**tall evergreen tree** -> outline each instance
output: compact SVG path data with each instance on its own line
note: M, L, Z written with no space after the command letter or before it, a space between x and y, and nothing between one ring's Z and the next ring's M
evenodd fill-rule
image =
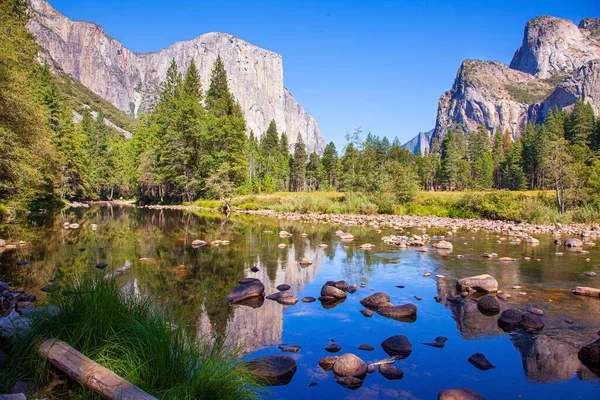
M305 182L306 161L307 159L306 147L299 132L297 138L295 145L294 152L293 164L291 173L292 175L291 182L292 190L298 192L303 191Z
M442 143L441 164L441 169L444 182L448 190L452 190L457 181L459 170L459 161L461 158L454 139L454 133L449 129Z
M325 147L322 159L322 164L327 174L327 181L330 188L336 188L337 184L338 172L337 170L338 166L338 156L335 144L331 142Z
M184 78L183 85L184 92L189 95L194 97L199 101L203 101L203 91L198 69L197 68L193 58L192 59L189 66Z

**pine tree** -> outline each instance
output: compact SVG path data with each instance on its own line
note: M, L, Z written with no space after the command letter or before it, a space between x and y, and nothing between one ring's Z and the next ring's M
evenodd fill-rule
M319 188L319 175L321 168L321 160L318 154L314 151L310 154L308 163L306 167L306 184L308 188L312 191L317 191Z
M586 146L590 144L590 140L593 135L595 127L595 120L594 111L590 104L586 103L581 100L575 102L571 116L567 119L566 126L566 138L573 144L582 146Z
M490 140L489 133L485 126L480 125L476 131L471 134L469 142L469 147L468 152L470 161L473 162L483 157L486 153L490 151Z
M61 194L61 198L79 200L88 198L94 194L89 193L88 170L91 163L89 153L86 147L86 143L87 139L84 134L74 128L72 109L67 106L63 106L60 115L59 124L57 128L58 132L58 147L60 164L60 176L59 181Z
M459 170L459 165L460 155L454 139L454 133L449 129L442 143L441 164L442 177L447 189L452 190L457 181Z
M503 183L503 187L512 190L522 190L525 188L526 180L525 174L523 173L521 160L522 150L522 145L520 139L511 144L506 154L502 167Z
M334 142L331 142L325 147L322 159L322 164L327 174L327 181L330 188L336 188L337 186L338 170L337 172L338 162L338 156L336 148Z
M493 137L492 146L492 154L494 166L494 185L496 188L500 188L502 184L501 164L504 160L504 151L502 134L500 130L496 130L496 131Z
M203 93L202 86L199 74L193 58L191 60L190 64L184 78L183 85L183 89L185 93L196 98L200 103L203 99Z
M167 72L165 80L161 83L161 89L159 93L159 102L164 104L165 103L169 103L175 96L176 89L180 86L182 79L181 73L178 71L178 67L176 62L174 58L173 58Z
M297 138L295 145L294 151L293 164L291 173L292 175L291 182L292 190L298 192L303 191L305 182L305 177L307 154L305 145L299 132Z

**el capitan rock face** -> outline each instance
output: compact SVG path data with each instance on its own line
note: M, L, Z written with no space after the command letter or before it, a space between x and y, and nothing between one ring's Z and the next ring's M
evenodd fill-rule
M124 47L120 42L110 37L99 25L87 22L71 20L60 13L44 0L30 0L33 16L28 27L52 59L62 70L79 80L94 92L129 114L136 116L151 109L156 102L159 87L173 58L184 72L193 58L198 68L204 90L208 89L211 69L218 55L223 59L228 75L230 88L244 113L248 129L261 136L266 130L271 120L275 120L278 131L287 133L291 147L296 142L297 133L301 134L309 152L315 151L322 153L324 142L319 125L294 98L284 85L282 59L279 54L260 48L229 34L210 32L191 40L178 42L161 51L151 53L137 54Z
M523 127L527 122L540 123L556 105L560 109L570 109L577 100L581 99L591 104L598 116L600 112L600 88L598 82L600 59L600 20L592 18L583 19L578 27L569 20L547 16L531 19L527 24L522 45L515 54L509 67L501 63L467 60L460 66L452 89L442 95L439 101L434 138L442 139L448 130L460 124L471 131L483 124L491 133L496 130L509 131L514 138L519 138Z

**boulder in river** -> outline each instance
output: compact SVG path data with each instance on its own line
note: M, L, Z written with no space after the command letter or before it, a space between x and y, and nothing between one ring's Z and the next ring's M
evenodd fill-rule
M364 310L360 310L360 313L364 315L366 317L372 317L373 313L371 310L367 309L362 309Z
M381 344L382 347L387 354L391 356L398 356L398 358L405 358L409 356L412 352L412 348L411 344L406 336L402 335L394 335L384 340Z
M376 312L381 316L397 320L404 322L414 322L416 319L417 307L411 303L389 307L379 308Z
M281 284L276 287L277 290L282 291L286 291L290 289L291 288L290 285L286 284Z
M477 306L480 312L486 315L497 315L500 311L500 307L498 302L495 297L489 295L485 295L478 301Z
M453 250L453 244L447 241L442 240L432 246L434 247L441 250Z
M280 298L287 297L293 297L293 295L291 293L287 292L277 292L266 296L266 299L278 301Z
M264 286L262 282L257 279L249 281L245 281L233 289L226 297L227 301L232 303L237 304L249 299L258 298L264 297Z
M564 241L564 246L567 247L583 247L583 243L580 239L574 238L569 238Z
M322 287L321 292L321 296L326 297L332 297L336 299L341 299L346 298L346 293L342 290L334 286L328 285L327 284Z
M513 309L504 310L498 319L498 325L502 327L502 326L509 327L517 327L520 323L522 318L522 314L519 310Z
M471 289L482 292L493 292L497 291L498 287L498 283L496 279L492 276L488 274L483 274L481 275L473 276L461 279L457 282L457 288L459 292L467 291Z
M348 291L349 287L346 281L342 280L336 282L331 286L333 286L345 292Z
M360 301L361 304L366 307L372 309L377 309L379 304L384 302L388 302L390 301L390 297L385 293L381 292L378 292L371 295Z
M362 359L355 355L351 353L346 353L339 357L336 361L333 367L334 374L338 377L348 376L357 377L365 377L367 370L367 365Z
M469 362L477 368L484 371L487 370L495 368L495 366L481 353L473 353L468 359Z
M521 320L519 324L520 327L527 332L532 332L537 331L543 329L545 325L543 321L540 316L530 313L523 313Z
M202 240L196 239L198 240L193 240L191 244L192 246L197 247L205 246L206 244L206 242Z
M352 294L353 293L357 290L358 286L357 284L353 284L349 286L347 292Z
M379 365L379 372L380 372L382 376L389 380L397 380L402 379L403 375L403 372L397 367L391 364L383 364Z
M333 366L339 357L337 356L329 356L322 358L319 362L319 366L323 369L327 371L332 370Z
M439 392L437 396L437 400L487 400L484 396L470 389L466 388L456 388L454 389L445 389Z
M276 301L280 304L285 305L295 305L298 301L297 297L293 296L283 296L285 297L281 297Z
M342 349L341 345L340 345L336 343L332 343L328 345L324 348L324 349L329 352L334 353L338 352Z
M600 369L600 339L597 339L596 341L586 345L581 348L578 353L578 357L581 362L585 365L590 367L594 369Z
M276 386L281 385L285 385L290 382L297 368L296 362L292 357L281 355L270 355L261 357L248 361L247 365L252 373L268 385Z
M316 298L308 296L303 298L302 297L302 302L307 303L311 303L316 301Z

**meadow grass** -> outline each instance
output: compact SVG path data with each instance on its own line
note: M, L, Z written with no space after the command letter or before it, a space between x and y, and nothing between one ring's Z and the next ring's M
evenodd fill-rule
M30 331L15 338L9 349L9 363L0 374L0 388L6 392L15 381L24 379L34 383L39 388L44 388L58 376L49 363L35 355L40 343L47 338L55 338L63 341L93 360L149 393L161 399L253 399L259 397L258 382L237 358L236 352L224 348L220 342L209 340L199 340L181 328L174 326L156 307L152 297L140 297L135 295L132 290L119 288L115 281L98 276L80 278L64 284L60 290L50 296L50 303L61 309L60 313L45 312L34 314ZM77 387L75 398L98 398L83 387ZM54 397L63 398L64 393L52 393Z
M566 223L590 223L600 221L600 209L592 206L575 206L562 215L558 212L554 202L554 191L520 191L492 190L490 191L464 191L442 192L419 191L412 202L402 203L395 201L394 196L388 193L365 194L359 193L321 192L302 193L284 192L239 196L231 199L232 207L243 210L255 210L268 209L285 212L345 214L384 214L473 218L485 218L499 220L509 220L539 224ZM193 205L214 208L222 206L223 202L209 200L192 203Z

